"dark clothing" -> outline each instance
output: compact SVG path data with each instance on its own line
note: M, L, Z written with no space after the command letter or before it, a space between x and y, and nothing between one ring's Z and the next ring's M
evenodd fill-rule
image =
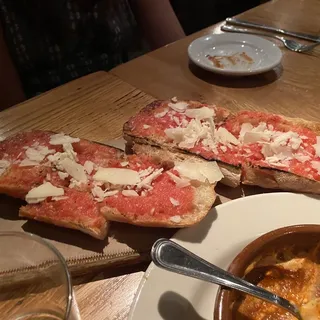
M142 48L138 45L137 25L127 0L88 0L84 1L70 0L0 0L0 19L9 51L18 71L25 91L28 97L47 90L97 70L107 70L129 59L131 55ZM41 8L36 7L37 2ZM81 6L81 2L86 4ZM44 8L48 12L43 12Z

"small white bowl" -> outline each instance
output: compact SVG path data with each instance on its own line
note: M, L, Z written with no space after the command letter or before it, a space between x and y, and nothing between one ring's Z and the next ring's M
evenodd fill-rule
M188 53L190 60L200 67L209 71L225 75L240 76L257 74L265 72L274 68L281 63L282 53L276 44L258 36L233 33L231 34L225 33L223 34L214 34L201 37L193 41L188 48ZM221 67L219 67L209 60L208 56L214 57L212 56L218 57ZM233 56L232 62L228 57Z

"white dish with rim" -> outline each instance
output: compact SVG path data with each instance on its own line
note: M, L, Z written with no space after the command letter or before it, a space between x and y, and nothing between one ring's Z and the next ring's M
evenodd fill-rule
M191 228L180 230L172 239L189 250L222 268L226 269L237 254L250 242L262 234L284 226L302 224L318 224L320 220L320 197L316 196L281 192L250 196L225 203L214 208L201 223ZM165 271L156 267L151 263L140 284L129 314L129 320L142 320L146 319L159 320L174 320L178 319L191 320L208 320L213 319L214 304L218 286Z
M200 67L209 71L225 75L240 76L257 74L265 72L274 68L281 63L282 53L276 44L261 37L252 35L232 33L225 33L221 34L213 34L201 37L193 41L188 48L188 53L190 60ZM239 61L233 64L226 58L221 59L223 68L216 67L213 62L210 61L207 56L229 56L244 53L253 60L249 63L246 59L239 57Z

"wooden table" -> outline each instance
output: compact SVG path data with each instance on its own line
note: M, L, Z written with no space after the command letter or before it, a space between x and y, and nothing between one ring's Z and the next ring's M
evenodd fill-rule
M220 33L221 23L197 33L177 42L145 55L112 70L111 72L125 81L157 98L169 98L176 96L181 99L197 99L215 103L233 110L246 109L258 109L281 113L285 115L302 117L311 120L320 119L319 107L320 95L319 85L320 81L320 48L308 54L298 54L282 48L283 55L282 66L270 72L261 75L237 78L223 77L203 70L189 63L187 52L188 45L196 38L203 35L213 33ZM315 0L273 0L238 16L249 21L264 23L289 30L319 34L320 30L318 19L320 12L319 2Z
M75 286L75 293L81 316L83 320L87 319L98 320L122 320L126 319L132 302L140 281L142 279L144 272L142 271L137 272L110 278L105 280L101 280Z
M35 129L49 130L60 132L101 142L105 142L122 137L122 125L128 118L134 114L144 105L151 102L153 98L119 79L105 72L99 72L74 81L4 111L0 113L0 137L6 137L19 131ZM74 288L82 319L104 320L109 319L126 319L135 292L148 264L144 263L137 266L131 266L108 270L102 273L85 275L74 279Z
M182 99L194 98L216 103L234 110L243 109L260 109L312 119L320 119L318 110L320 74L319 51L303 55L283 50L283 66L263 75L244 78L224 78L201 70L188 63L187 47L194 38L208 33L219 32L220 25L216 25L175 43L148 54L112 70L112 73L125 81L104 72L100 72L75 81L0 113L0 137L20 131L34 128L48 130L63 131L72 135L103 142L121 137L122 124L142 106L152 101L153 97L166 98L177 96ZM93 278L89 276L79 284L75 284L76 296L83 319L126 319L139 282L143 275L144 267L124 271L124 275L108 274ZM317 0L274 0L239 16L257 22L262 22L289 29L317 34L320 30L317 20L320 10Z

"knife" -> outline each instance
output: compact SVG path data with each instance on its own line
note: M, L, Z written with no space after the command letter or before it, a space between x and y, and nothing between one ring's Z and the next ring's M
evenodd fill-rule
M287 35L306 40L318 42L320 41L320 36L316 36L302 33L289 31L282 29L262 24L255 23L246 21L236 18L227 18L226 21L229 24L248 27L254 28L262 30L270 31L282 34Z

